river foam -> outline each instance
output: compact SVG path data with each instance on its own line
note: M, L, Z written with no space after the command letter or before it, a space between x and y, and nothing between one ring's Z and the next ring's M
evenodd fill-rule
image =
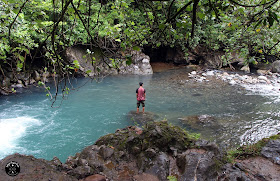
M18 147L18 143L21 137L22 137L27 133L29 128L40 125L40 120L29 117L22 116L24 117L20 117L5 119L0 119L0 159L4 158L6 155L11 154L12 151L22 151L22 148Z

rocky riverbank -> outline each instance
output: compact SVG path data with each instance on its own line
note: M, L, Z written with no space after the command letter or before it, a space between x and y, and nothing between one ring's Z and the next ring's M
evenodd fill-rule
M183 80L179 80L181 84L186 84L194 82L201 82L201 83L205 82L209 82L213 81L213 79L219 80L229 84L233 86L240 86L251 92L256 93L268 95L279 95L280 87L280 74L278 73L273 73L269 71L267 71L257 74L246 74L242 73L232 72L217 70L204 70L199 71L193 71L189 73L187 78L185 79L185 83Z
M53 160L49 161L19 154L10 155L0 161L0 180L63 180L83 180L87 181L92 180L118 180L122 181L127 180L143 181L170 180L236 180L278 180L280 171L280 139L278 135L270 139L262 140L261 147L247 146L240 149L230 154L227 153L215 144L204 140L198 140L191 136L184 130L176 126L170 125L165 121L145 124L142 128L131 126L122 129L118 129L115 133L106 135L97 140L95 144L87 147L79 153L74 156L70 156L64 164L56 156ZM13 177L9 176L5 173L5 165L11 161L19 163L21 169L19 174ZM247 148L257 148L260 150L252 149Z
M69 70L69 73L71 73L71 77L84 76L94 77L111 75L124 74L146 75L153 74L153 70L150 63L150 57L139 51L134 50L129 52L129 62L124 55L122 59L113 59L105 58L100 55L100 50L96 50L96 53L92 52L89 53L86 46L77 46L66 49L64 57L65 57L65 61L69 63L68 67L72 65L76 67L74 71ZM28 73L13 71L7 72L0 76L0 95L8 95L14 93L22 88L26 88L31 85L36 85L34 86L43 85L55 79L60 75L58 75L50 72L54 72L54 70L50 70L46 67L40 69L36 68Z

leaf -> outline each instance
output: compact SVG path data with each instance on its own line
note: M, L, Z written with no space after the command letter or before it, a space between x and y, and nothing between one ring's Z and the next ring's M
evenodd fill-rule
M93 71L91 70L87 70L86 73L87 74L91 73Z
M205 15L206 14L200 12L199 11L198 16L200 19L204 19Z
M140 47L139 46L135 46L134 45L133 50L140 51Z
M278 22L279 22L277 14L275 12L271 12L271 16Z
M132 64L132 58L131 57L127 57L127 59L126 63L128 66Z
M77 65L75 64L79 64L78 60L74 60L73 63L73 64Z
M23 56L19 55L19 60L20 58L21 62L25 62L23 61L25 60Z
M270 27L273 26L274 21L275 21L273 17L271 16L270 16L266 19L268 19L269 25Z
M165 26L165 24L159 24L159 29L163 29Z
M38 84L39 86L43 86L45 84L43 82L39 81Z
M115 39L115 41L120 42L122 41L119 39Z

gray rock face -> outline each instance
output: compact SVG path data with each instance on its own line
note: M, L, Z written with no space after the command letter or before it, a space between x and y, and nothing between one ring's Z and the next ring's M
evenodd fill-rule
M273 62L271 66L271 71L274 73L280 73L280 60Z
M213 152L209 152L202 149L190 149L185 152L181 153L183 154L178 155L177 162L178 167L181 174L182 175L180 180L184 181L201 180L215 180L216 177L217 179L218 173L216 168L216 164L214 160L215 155Z
M272 162L277 164L280 165L280 141L279 139L277 140L270 140L265 147L263 147L261 152L262 156L265 156L263 157L267 158L272 161Z
M79 64L79 70L76 72L80 74L92 76L103 74L107 75L108 74L114 75L119 74L135 74L142 75L153 74L152 68L150 64L150 58L146 55L140 51L133 51L129 52L132 60L132 64L128 65L126 64L126 60L122 59L114 60L114 63L110 59L102 57L101 51L97 49L95 53L88 53L86 47L80 46L72 47L66 49L65 53L67 61L73 63L76 59ZM116 63L118 68L113 68ZM94 56L95 61L92 60ZM87 70L89 73L87 74Z
M249 181L253 180L251 179L243 172L242 171L242 170L235 166L233 166L230 164L226 164L223 168L222 174L219 175L217 180L222 181L233 181L233 180L235 181L240 180L245 181Z
M9 87L11 83L11 79L7 77L5 77L2 82L2 85L5 87Z
M150 57L146 55L140 51L135 51L135 50L131 52L132 56L132 62L134 62L130 65L123 64L120 68L120 74L129 74L144 75L153 74L153 72L152 68L150 64Z

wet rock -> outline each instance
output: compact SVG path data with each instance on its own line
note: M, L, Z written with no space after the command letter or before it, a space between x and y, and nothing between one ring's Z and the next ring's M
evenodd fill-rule
M202 127L208 127L212 129L218 129L222 126L220 125L219 125L217 121L214 117L207 115L197 115L193 116L189 116L177 119L181 120L182 124L189 125L191 128L199 130L204 128Z
M18 88L23 88L25 86L22 84L16 84L15 87Z
M142 113L141 111L138 113L135 112L137 111L130 111L127 115L127 120L135 124L135 123L141 125L143 125L149 122L154 122L159 116L154 113L150 112L148 112Z
M106 177L102 175L96 174L94 175L92 175L87 177L82 181L106 181Z
M258 76L258 79L261 80L267 81L268 80L267 77L263 76Z
M280 140L278 139L276 140L269 140L269 142L263 147L261 152L262 156L265 156L263 157L267 158L272 161L272 162L277 164L280 165Z
M1 90L0 88L0 95L9 95L10 92L9 91L4 89L3 87Z
M214 76L214 74L215 76L214 71L207 71L206 74L208 76Z
M196 71L192 71L190 74L192 75L196 75L198 73Z
M229 82L229 84L234 85L238 84L235 82L237 81L232 80Z

